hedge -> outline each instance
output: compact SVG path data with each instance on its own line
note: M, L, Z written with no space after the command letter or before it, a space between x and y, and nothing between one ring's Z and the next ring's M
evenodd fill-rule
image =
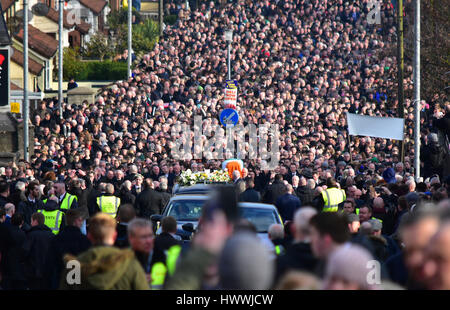
M77 81L115 81L127 78L127 62L99 61L89 61L87 62L77 61L76 64L72 64L72 66L68 66L68 69L64 64L64 79L67 80L72 77ZM71 68L75 68L72 71Z

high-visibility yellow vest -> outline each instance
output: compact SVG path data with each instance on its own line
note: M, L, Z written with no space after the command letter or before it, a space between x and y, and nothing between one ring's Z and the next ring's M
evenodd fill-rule
M120 198L119 198L115 196L101 196L97 198L97 203L101 211L102 212L110 215L114 218L116 217L119 205L120 205Z
M128 1L127 0L123 0L122 5L123 8L128 8Z
M346 195L344 190L336 188L330 188L321 192L324 201L324 205L323 212L337 212L338 210L338 205L344 201L346 200Z
M284 247L280 245L276 245L275 248L275 252L277 256L279 256L285 253L285 251Z
M162 289L164 284L165 278L167 272L167 268L164 263L160 262L156 262L153 266L151 270L151 286L152 290L158 290Z
M70 209L71 206L74 199L77 200L77 196L66 193L66 194L63 200L60 205L60 210L66 210Z
M162 262L158 262L153 265L151 272L151 276L152 280L151 285L152 289L157 290L162 289L166 278L167 272L171 277L174 273L176 268L176 264L182 249L181 245L174 245L167 250L166 255L166 265Z
M63 212L59 210L50 211L42 210L38 210L38 212L43 214L45 218L45 220L44 224L50 228L55 235L59 233L60 227L61 225Z
M175 245L171 247L170 247L166 254L166 263L168 271L168 272L170 276L174 274L176 267L176 265L177 261L182 249L180 245Z

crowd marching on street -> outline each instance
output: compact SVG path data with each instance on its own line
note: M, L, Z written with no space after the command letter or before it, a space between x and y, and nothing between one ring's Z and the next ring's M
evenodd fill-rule
M450 103L444 93L421 102L421 172L419 176L414 172L414 107L412 98L405 98L405 151L402 157L400 141L359 136L349 139L345 112L373 116L396 117L398 108L396 89L397 60L385 52L396 44L395 15L392 6L381 6L381 26L367 23L368 0L303 0L255 1L239 0L231 3L201 2L197 10L186 10L184 1L168 1L165 9L179 18L173 26L166 25L163 35L153 49L138 59L131 79L116 82L100 91L94 102L85 101L80 105L64 103L62 118L55 99L43 99L32 116L35 140L30 161L20 160L0 169L0 288L8 290L73 289L167 289L185 290L216 289L286 290L299 289L450 289L450 159L448 139L450 132ZM175 124L194 125L194 116L201 115L205 127L220 123L218 117L223 108L223 91L227 74L225 29L233 29L234 37L231 50L232 76L238 86L237 110L243 125L278 124L280 132L280 161L275 170L261 170L261 159L242 158L244 167L206 203L197 228L187 248L177 234L177 219L165 216L158 225L150 217L162 213L184 171L220 170L225 159L176 159L171 152L179 136L173 136L171 130ZM253 224L238 217L236 211L238 202L258 202L275 205L284 223L271 225L267 233L273 247L262 243ZM81 283L70 282L70 262L81 264ZM405 89L412 89L412 66L405 66ZM369 281L367 264L373 263L379 275Z

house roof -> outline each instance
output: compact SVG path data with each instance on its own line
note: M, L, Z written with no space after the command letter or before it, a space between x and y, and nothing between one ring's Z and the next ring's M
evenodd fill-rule
M83 21L81 23L76 25L76 31L77 29L80 33L84 34L87 34L89 31L91 27L91 25Z
M59 10L55 10L54 8L50 7L44 3L39 2L33 6L33 11L35 8L37 12L36 14L40 16L44 16L51 20L58 25L59 21ZM71 29L76 26L80 32L84 34L88 33L91 26L85 22L81 21L77 23L73 21L68 21L70 20L69 15L67 10L63 10L63 27L67 29Z
M29 72L33 74L38 75L40 74L43 68L43 65L37 62L30 58L29 57L28 64ZM24 63L23 65L24 56L22 52L13 47L14 52L11 58L11 62L12 61L23 67Z
M48 12L46 16L48 18L56 23L60 22L59 21L59 11L57 11L54 9L50 7L48 8ZM63 10L63 27L69 29L73 27L74 25L74 23L69 23L68 20L68 16L67 12Z
M11 86L11 90L20 90L18 91L23 90L22 88L15 84L16 83L11 82L10 84Z
M3 11L5 11L11 7L16 1L17 0L2 0L0 1L1 3L1 7Z
M58 41L45 33L34 27L30 25L28 26L29 36L29 48L30 48L39 54L49 59L54 56L58 49ZM23 44L23 27L21 27L19 32L13 36Z
M9 34L3 14L1 14L0 19L0 46L7 46L11 44L11 38ZM2 13L8 8L9 8L14 1L13 0L11 4L3 2L8 2L3 0L1 2L1 7Z
M88 8L93 11L96 15L99 15L107 4L107 2L103 0L79 0L80 3L84 6Z

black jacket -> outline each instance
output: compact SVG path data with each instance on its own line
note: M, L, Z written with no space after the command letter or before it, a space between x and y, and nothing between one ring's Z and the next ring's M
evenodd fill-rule
M4 265L4 269L2 274L3 280L3 288L8 289L21 290L26 289L26 280L24 272L24 259L23 246L26 240L26 233L17 226L13 225L8 225L10 236L11 246L6 253L3 253L2 260Z
M311 206L315 196L315 191L310 188L306 186L301 186L296 189L296 193L299 198L301 201L303 206Z
M24 222L29 225L31 225L31 218L32 214L36 212L39 209L43 209L43 204L42 200L38 199L35 199L35 202L32 202L27 199L26 201L21 201L18 206L17 211L18 212L22 213L24 216Z
M421 147L420 158L422 162L423 160L424 166L422 175L425 178L431 177L433 174L437 174L442 178L443 166L444 162L445 154L443 150L439 145L435 144L429 144Z
M275 180L268 188L266 192L263 197L262 202L264 203L271 204L275 205L276 201L279 197L285 193L285 186L283 182L284 181Z
M166 260L166 256L165 251L166 251L171 247L175 245L180 245L181 247L181 243L168 233L164 232L163 232L155 238L154 249L152 260L152 264L156 262L165 262Z
M241 193L239 197L239 201L244 202L252 202L259 203L261 200L261 196L259 192L252 188L248 188L250 189L246 189L243 193Z
M45 265L45 278L47 282L47 287L51 289L58 289L60 282L61 273L64 267L63 262L63 258L65 254L72 254L73 256L77 256L83 252L90 248L91 244L87 237L81 233L81 231L78 227L72 226L67 226L52 239L50 245Z
M317 269L318 260L314 256L312 252L311 247L309 243L299 242L300 243L295 243L287 247L285 255L278 256L276 262L276 279L279 280L284 274L290 270L299 270L308 272L312 273Z
M44 278L44 272L47 253L54 235L51 230L51 229L44 225L39 225L31 228L27 235L27 239L23 245L25 264L25 274L29 279L33 279Z
M0 195L0 208L3 208L7 203L11 202L9 198L5 198L5 197Z
M121 199L121 205L126 204L132 204L134 207L135 205L136 197L130 192L132 191L125 190L121 190L119 194L119 198Z
M114 246L121 248L125 248L129 247L129 243L128 239L127 230L128 226L122 223L118 223L116 227L117 235L116 242L115 240Z
M163 201L161 201L163 208L167 205L170 200L172 196L170 193L162 191L158 191L159 195L160 193L161 199Z
M78 207L84 220L89 218L88 203L88 197L90 192L91 191L87 189L85 190L78 188L73 191L69 193L77 197L77 199Z
M164 206L162 205L163 201L162 200L162 196L156 191L150 188L147 188L137 196L136 201L136 206L137 212L139 217L148 218L154 214L161 214Z

